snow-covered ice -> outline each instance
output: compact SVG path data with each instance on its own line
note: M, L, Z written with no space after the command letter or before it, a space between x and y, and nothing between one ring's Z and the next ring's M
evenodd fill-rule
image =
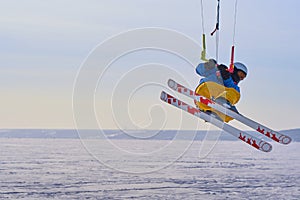
M0 143L0 199L132 199L262 199L300 199L300 143L295 142L286 146L273 143L273 151L269 153L264 153L238 141L219 141L210 153L206 156L199 158L199 152L202 142L198 141L189 144L184 141L174 141L173 146L168 147L171 141L143 140L117 140L113 141L119 149L127 149L127 154L119 154L106 146L108 144L100 140L96 140L93 152L87 152L79 139L9 139L1 138ZM155 152L150 154L145 153L145 148L147 152Z

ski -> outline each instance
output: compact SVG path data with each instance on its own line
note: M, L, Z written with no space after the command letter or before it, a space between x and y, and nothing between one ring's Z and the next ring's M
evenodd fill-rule
M161 93L160 99L165 102L176 107L189 113L214 125L230 134L255 148L264 152L270 152L272 149L272 145L267 142L263 140L248 134L230 125L225 123L217 118L200 111L200 110L170 95L163 91Z
M195 93L194 91L178 83L171 79L169 79L168 82L168 86L172 89L189 97L208 106L233 118L253 129L276 142L283 144L289 144L292 140L289 136L282 134L271 129L253 120L235 112L229 109L222 105L217 103L213 100L212 99L208 99Z

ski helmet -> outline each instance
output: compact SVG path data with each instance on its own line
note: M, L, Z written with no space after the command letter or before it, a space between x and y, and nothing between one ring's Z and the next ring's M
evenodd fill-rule
M235 68L242 71L247 75L248 70L246 66L243 64L239 62L235 62L234 65Z

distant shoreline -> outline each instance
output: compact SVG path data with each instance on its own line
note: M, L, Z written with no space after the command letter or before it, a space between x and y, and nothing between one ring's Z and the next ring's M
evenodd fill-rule
M67 129L0 129L0 138L43 138L72 139L104 139L137 140L193 140L198 141L204 140L206 133L215 134L215 136L219 136L218 140L231 141L237 141L237 139L223 131L213 130L215 131L198 130L200 131L184 130L160 130L162 131L155 130L128 130L124 131L118 130L97 130L89 129L85 130ZM290 129L292 130L279 131L293 138L293 142L300 142L300 129ZM258 133L254 131L246 131L249 133L256 136L263 136ZM263 137L267 142L270 139Z

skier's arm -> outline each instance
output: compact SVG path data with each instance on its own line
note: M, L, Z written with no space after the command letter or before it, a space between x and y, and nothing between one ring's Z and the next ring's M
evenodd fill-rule
M216 72L216 61L212 59L211 58L208 62L204 63L200 63L196 68L196 73L200 75L201 76L206 77L212 74L215 74Z
M227 78L229 79L223 80L224 84L224 86L229 88L233 88L239 92L240 94L240 90L239 86L236 85L231 77Z

